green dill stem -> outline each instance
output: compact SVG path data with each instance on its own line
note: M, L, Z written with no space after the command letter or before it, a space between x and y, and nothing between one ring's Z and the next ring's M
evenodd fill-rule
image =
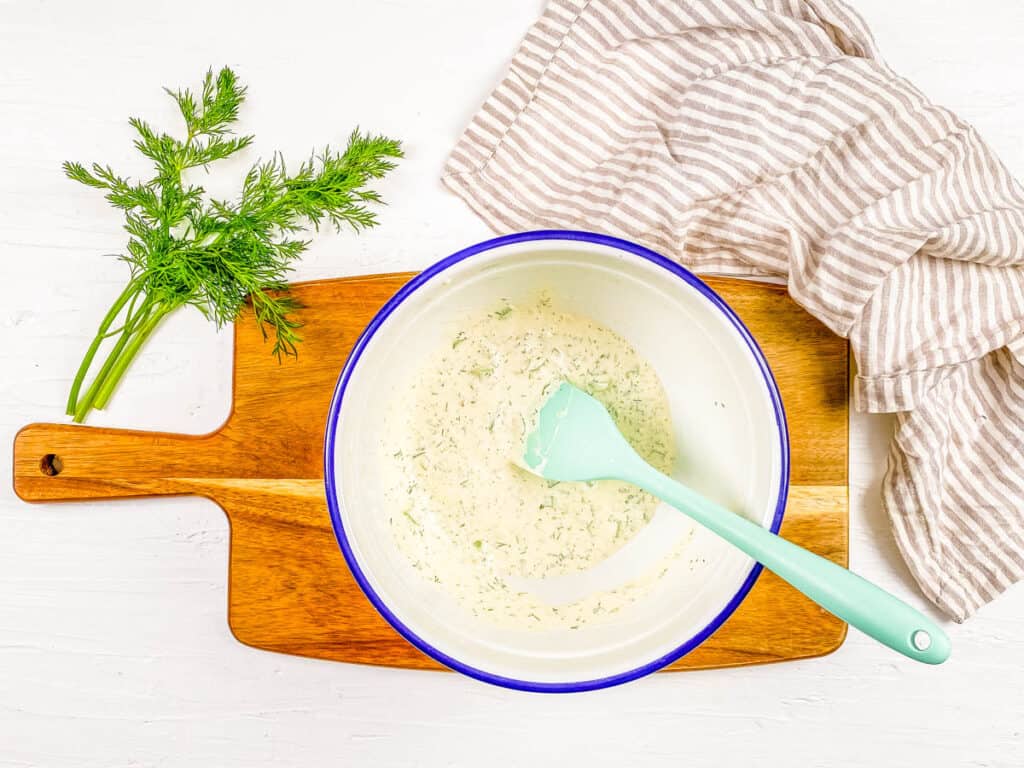
M154 302L147 296L138 313L133 313L130 307L129 315L122 329L122 343L116 355L112 353L105 364L105 373L101 371L102 376L98 376L94 384L96 388L95 398L92 402L90 408L103 410L109 399L109 393L104 396L104 385L111 372L123 355L137 328L149 318Z
M74 415L78 402L78 396L85 377L102 342L108 335L108 329L128 301L138 295L141 276L131 280L124 290L112 306L104 318L99 327L96 335L89 347L76 374L68 399L66 411L68 415Z
M134 333L132 340L120 355L101 386L94 405L98 410L105 407L124 373L148 338L163 318L171 311L171 307L165 305L159 307Z
M73 417L74 422L82 422L87 414L91 410L102 385L121 354L131 339L134 331L134 327L123 332L108 355L106 360L93 380L85 394L77 404ZM139 309L136 318L139 322L144 322L148 317L152 308L151 302L148 298Z

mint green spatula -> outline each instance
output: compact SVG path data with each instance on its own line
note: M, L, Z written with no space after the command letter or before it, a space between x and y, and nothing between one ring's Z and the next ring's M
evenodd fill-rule
M634 484L672 505L764 565L827 610L882 643L912 659L933 665L946 661L952 648L948 637L937 624L901 600L855 574L776 535L758 525L718 505L654 469L639 456L621 434L601 402L568 383L563 383L541 408L537 428L527 437L524 461L532 471L548 479L562 481L616 479Z

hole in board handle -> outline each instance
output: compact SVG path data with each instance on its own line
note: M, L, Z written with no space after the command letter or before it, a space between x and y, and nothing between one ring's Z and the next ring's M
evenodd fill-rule
M51 453L43 456L40 462L40 469L42 473L47 476L55 476L59 475L63 468L63 463L61 457L55 454Z

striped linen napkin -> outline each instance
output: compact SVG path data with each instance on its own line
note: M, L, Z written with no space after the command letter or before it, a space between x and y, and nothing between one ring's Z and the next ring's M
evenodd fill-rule
M860 410L898 413L882 495L898 545L923 591L945 612L960 622L1024 575L1024 191L972 128L885 66L861 17L837 0L553 0L519 46L504 79L484 104L450 154L443 181L499 233L541 227L598 229L639 241L700 272L785 277L791 296L835 332L849 338L858 364L854 401Z

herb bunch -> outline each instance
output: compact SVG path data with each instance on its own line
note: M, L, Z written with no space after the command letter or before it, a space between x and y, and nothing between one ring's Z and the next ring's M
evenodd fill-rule
M203 188L186 181L185 173L233 155L252 144L252 135L235 136L232 130L247 91L228 67L215 74L208 70L197 95L186 89L166 92L177 102L186 130L184 140L157 131L137 117L129 120L137 135L134 146L155 165L155 175L147 181L136 182L118 175L108 166L64 162L67 177L106 192L106 200L124 213L128 242L122 258L130 267L130 281L106 314L78 369L68 398L67 413L80 423L93 408L104 408L126 370L164 317L183 306L193 306L219 326L235 321L245 307L250 305L266 340L273 336L272 353L280 359L297 353L299 324L292 314L298 305L287 294L287 274L310 243L300 235L305 227L329 223L338 229L347 226L357 231L377 224L372 206L383 202L366 184L385 175L402 155L400 142L353 131L343 152L327 147L290 171L279 154L256 164L246 173L237 200L207 198ZM114 343L83 394L85 380L107 338Z

